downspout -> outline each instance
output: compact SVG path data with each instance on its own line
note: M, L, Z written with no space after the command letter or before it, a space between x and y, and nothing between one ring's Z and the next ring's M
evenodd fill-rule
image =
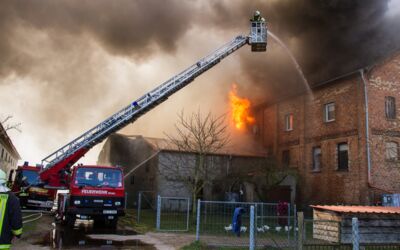
M364 69L360 69L360 72L364 87L364 92L365 112L365 128L366 144L367 158L368 174L367 179L368 177L368 186L371 187L372 187L371 173L371 160L370 147L369 128L369 118L368 99L368 92L366 79L364 73Z

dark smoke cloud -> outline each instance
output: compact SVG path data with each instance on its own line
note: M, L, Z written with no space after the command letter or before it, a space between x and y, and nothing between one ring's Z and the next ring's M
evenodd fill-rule
M369 65L400 49L400 34L398 30L400 23L400 14L397 9L397 15L390 17L386 16L389 0L378 1L374 0L289 0L263 1L254 1L213 1L210 9L214 11L211 17L210 22L226 29L234 29L238 26L243 26L243 22L254 9L259 9L267 19L269 28L285 42L298 60L311 86L312 85ZM285 59L286 55L283 51L270 53L263 59L255 59L248 55L242 56L243 71L248 73L252 80L251 86L263 89L265 93L269 93L267 99L273 99L303 91L302 82L296 71L288 68L292 65L290 61ZM269 37L269 51L277 45ZM271 98L271 92L275 97Z
M0 63L0 76L14 72L24 75L29 69L30 65L34 64L30 55L19 48L14 47L12 43L15 38L15 27L28 27L48 33L50 37L56 37L65 34L76 36L87 36L96 40L110 53L122 56L130 56L135 59L143 59L150 55L157 47L165 52L171 53L175 52L177 40L191 25L190 16L191 9L190 2L175 0L162 1L150 0L137 0L133 1L127 0L114 1L102 0L91 1L69 0L54 1L50 0L34 1L20 1L6 0L0 2L0 32L4 39L0 39L0 51L2 59Z
M393 15L386 15L390 9L390 0L207 0L117 0L43 0L39 1L1 0L0 5L0 90L11 89L9 85L18 86L20 99L30 94L29 112L41 134L61 132L54 141L55 148L60 140L66 141L89 125L79 122L89 120L90 115L96 121L120 108L120 99L126 98L127 103L133 98L142 94L145 89L141 84L132 84L130 89L110 85L110 81L120 84L115 79L118 71L107 71L111 60L123 59L131 62L130 69L143 65L155 58L162 58L163 63L171 58L171 65L179 48L188 53L183 56L179 54L177 64L192 58L204 46L188 36L198 31L207 43L204 47L210 46L213 40L226 41L238 34L247 33L249 17L258 8L267 19L269 29L284 41L297 59L310 83L315 84L373 63L398 50L400 45L400 15L399 10ZM227 94L227 88L236 74L249 82L239 81L241 94L252 98L255 103L274 100L304 91L304 86L287 54L269 37L268 52L259 54L249 53L249 48L243 49L237 53L235 58L240 62L240 69L227 70L229 62L218 68L219 79L210 78L223 84L212 84L214 93ZM185 93L187 98L168 100L176 106L183 107L183 103L174 103L194 100L199 93ZM0 114L12 112L0 100ZM154 68L152 74L161 75L170 69ZM198 81L213 75L212 71ZM19 81L11 80L14 75Z

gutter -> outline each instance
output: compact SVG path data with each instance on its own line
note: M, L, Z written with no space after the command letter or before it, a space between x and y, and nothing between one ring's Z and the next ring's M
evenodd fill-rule
M369 126L369 117L368 100L368 96L367 81L364 74L364 69L360 69L359 72L360 72L364 87L364 92L365 112L365 128L366 146L367 156L368 176L368 186L370 187L374 187L372 186L371 171L372 166L371 161L370 145Z

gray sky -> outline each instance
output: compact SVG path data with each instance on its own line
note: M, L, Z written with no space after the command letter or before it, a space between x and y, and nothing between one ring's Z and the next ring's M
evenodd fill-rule
M84 132L105 118L239 34L248 34L248 21L254 9L260 9L268 21L268 27L285 42L298 60L310 82L315 83L369 64L398 49L400 38L398 33L400 1L348 0L271 0L267 1L227 0L131 0L108 1L104 0L17 1L5 0L0 2L0 91L0 116L14 115L14 121L22 123L22 133L13 132L9 133L23 158L37 164L48 154ZM268 53L253 54L245 47L196 80L155 109L121 131L126 134L142 134L146 136L159 137L172 132L176 115L182 108L188 113L199 108L205 112L212 110L216 115L228 112L228 93L232 84L237 82L240 92L256 103L273 100L277 97L302 91L303 85L288 57L275 43L269 40ZM99 149L98 145L81 162L95 163Z

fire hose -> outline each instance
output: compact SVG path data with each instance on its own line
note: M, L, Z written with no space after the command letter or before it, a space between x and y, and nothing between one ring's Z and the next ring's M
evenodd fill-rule
M23 224L29 223L35 221L39 219L43 216L43 213L36 213L28 215L22 217L23 221Z

